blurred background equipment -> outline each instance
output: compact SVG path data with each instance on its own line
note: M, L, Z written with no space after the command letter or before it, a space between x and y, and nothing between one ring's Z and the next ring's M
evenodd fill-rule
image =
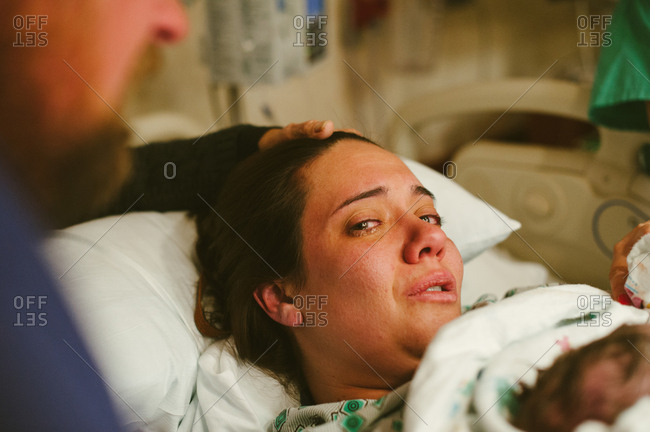
M326 18L323 2L312 0L277 1L257 0L211 0L206 3L207 42L206 47L206 58L209 66L214 99L219 97L218 86L226 86L231 123L235 124L243 122L242 106L236 104L248 87L258 82L277 84L296 74L305 72L309 63L315 61L324 55L327 41L320 36L325 32Z

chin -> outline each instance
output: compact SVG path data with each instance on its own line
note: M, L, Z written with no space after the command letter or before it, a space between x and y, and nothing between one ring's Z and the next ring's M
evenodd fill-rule
M77 139L69 145L66 142L66 151L57 153L50 161L45 171L48 175L41 178L41 185L37 184L35 192L38 204L47 216L45 222L51 227L60 228L87 220L99 214L116 197L131 171L131 151L125 144L128 132L122 125L113 122L93 133L89 138Z
M447 311L434 315L428 323L427 328L429 331L425 334L418 335L418 352L421 357L431 342L435 337L440 329L448 323L459 317L461 314L459 306L458 308L453 310Z

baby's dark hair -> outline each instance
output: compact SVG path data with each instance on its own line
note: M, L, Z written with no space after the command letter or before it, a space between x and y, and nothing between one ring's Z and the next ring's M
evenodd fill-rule
M550 368L540 371L536 383L531 387L523 385L521 391L517 397L518 407L511 422L520 429L531 432L552 431L556 432L571 431L580 424L589 419L596 420L610 424L614 423L619 414L631 406L641 397L650 393L650 325L624 325L605 337L578 349L572 350L558 357Z

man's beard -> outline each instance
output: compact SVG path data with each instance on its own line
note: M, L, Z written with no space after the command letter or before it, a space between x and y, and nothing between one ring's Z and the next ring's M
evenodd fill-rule
M109 123L93 132L91 136L74 137L72 143L66 143L65 152L60 149L52 153L43 170L43 176L38 175L41 184L33 192L39 206L47 216L47 223L56 228L65 227L101 215L101 211L114 199L130 173L131 167L131 151L125 144L129 131L117 120Z
M26 205L31 207L38 219L49 228L59 228L100 216L116 196L131 171L131 150L125 146L129 132L122 121L99 102L96 94L87 89L81 81L75 83L86 92L74 104L74 111L68 106L64 112L53 109L49 99L57 96L50 85L38 85L33 76L24 76L25 71L38 71L40 56L36 51L17 51L8 42L0 46L0 112L4 113L0 121L0 170L8 170L8 175L23 193ZM149 47L131 77L134 82L149 76L155 70L159 53L155 48ZM11 41L15 32L0 28L0 42ZM118 101L113 104L118 108L122 104ZM0 16L10 16L3 11ZM73 76L65 79L79 80Z
M48 228L60 228L84 221L101 215L103 208L107 207L116 196L129 175L131 168L131 151L125 144L129 131L116 119L107 122L90 133L64 137L44 136L38 133L30 135L29 142L21 142L21 139L4 142L2 151L3 163L28 197L26 204L31 205L37 216ZM36 140L47 140L47 144L35 143Z

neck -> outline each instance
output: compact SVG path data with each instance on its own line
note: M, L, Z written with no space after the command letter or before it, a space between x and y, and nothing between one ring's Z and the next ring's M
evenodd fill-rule
M317 404L346 400L357 399L378 399L384 396L392 390L389 387L379 388L373 388L363 387L356 385L351 385L343 383L337 383L308 380L308 384L311 391L313 400Z
M406 355L376 356L370 356L366 362L362 357L348 346L344 346L343 355L335 356L330 356L335 350L321 347L311 350L307 347L302 349L302 356L303 370L306 382L314 402L318 404L353 399L378 399L407 382L411 380L419 363L419 359Z

